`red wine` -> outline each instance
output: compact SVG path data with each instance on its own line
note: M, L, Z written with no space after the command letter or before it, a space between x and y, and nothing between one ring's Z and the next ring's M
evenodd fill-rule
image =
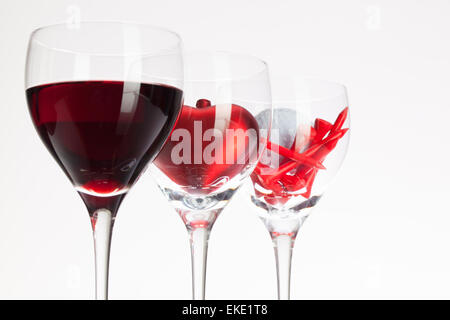
M89 209L95 210L100 206L112 206L106 198L116 198L114 206L119 206L122 196L136 180L149 161L153 160L161 148L172 130L181 109L182 99L182 91L173 87L163 85L114 81L81 81L77 82L62 82L29 88L26 93L30 112L35 126L43 142L79 192ZM111 208L114 212L118 208Z

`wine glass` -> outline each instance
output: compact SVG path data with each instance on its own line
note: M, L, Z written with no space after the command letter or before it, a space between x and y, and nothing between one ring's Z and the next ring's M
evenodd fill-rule
M350 122L346 88L339 84L313 79L280 77L271 79L273 98L273 116L270 140L260 161L251 175L251 183L250 188L251 200L258 210L259 216L270 233L274 245L276 261L279 299L290 299L290 277L292 250L299 229L320 199L330 181L334 178L344 159L347 150Z
M190 237L192 264L192 282L193 298L197 300L205 298L205 287L207 244L211 230L217 218L244 180L251 172L256 165L267 140L271 114L270 82L266 63L256 58L240 54L221 52L198 52L185 55L185 100L179 119L169 139L151 166L153 175L162 191L184 222ZM256 119L256 115L264 113L260 120Z
M181 109L182 101L183 68L181 50L181 41L178 35L170 31L155 27L130 23L108 22L83 22L76 26L62 24L39 28L32 33L30 38L26 66L26 94L32 121L42 141L64 172L84 202L90 215L94 239L96 287L96 299L108 299L108 278L110 243L113 225L119 207L126 194L148 164L157 154L170 134Z

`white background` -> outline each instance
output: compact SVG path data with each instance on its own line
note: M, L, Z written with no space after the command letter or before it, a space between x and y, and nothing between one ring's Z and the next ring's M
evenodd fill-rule
M94 295L93 249L90 225L85 207L65 176L40 141L31 123L24 96L24 64L28 37L33 29L42 25L66 21L79 11L83 20L123 20L161 25L176 31L183 37L186 49L221 49L253 54L266 60L273 69L334 80L345 84L348 88L352 117L352 135L348 156L340 173L313 214L302 228L295 247L292 272L292 299L331 298L450 298L450 212L448 203L450 170L449 134L450 108L450 4L449 0L417 1L396 0L292 1L233 0L221 1L130 0L122 1L0 0L0 169L0 299L33 298L91 299ZM118 215L112 244L110 299L187 299L191 297L190 258L187 234L181 221L146 174L126 198ZM255 214L245 194L239 192L216 223L211 236L207 280L207 299L276 299L275 263L269 236Z

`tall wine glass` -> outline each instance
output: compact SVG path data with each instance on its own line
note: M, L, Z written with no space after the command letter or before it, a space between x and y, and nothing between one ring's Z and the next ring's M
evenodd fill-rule
M84 22L76 26L60 24L38 29L31 34L26 65L26 94L30 113L35 127L42 141L69 179L87 207L93 230L95 254L96 299L108 299L108 270L111 234L115 218L120 204L147 164L152 161L163 145L170 133L181 110L182 99L183 69L180 38L175 33L162 29L145 25L110 22Z
M348 110L347 94L344 86L321 80L282 77L271 79L273 90L273 117L271 135L265 152L251 176L251 199L258 210L259 215L270 233L275 249L279 299L290 299L290 277L292 250L299 229L321 197L329 183L336 174L344 159L348 146L350 120Z
M246 177L251 173L264 149L267 140L271 114L271 104L270 87L267 66L264 62L254 57L238 54L219 52L199 52L185 55L185 97L183 109L171 136L151 166L153 174L160 188L182 219L190 236L192 264L193 299L205 299L205 285L207 244L212 227L217 218ZM264 113L264 117L258 120L255 115Z

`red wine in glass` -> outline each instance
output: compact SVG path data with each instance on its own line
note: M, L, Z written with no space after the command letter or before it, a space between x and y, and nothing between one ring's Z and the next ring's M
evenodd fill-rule
M154 84L115 81L78 81L54 83L30 88L26 91L29 108L34 124L43 142L81 195L91 215L99 207L105 208L115 214L124 194L137 179L146 165L154 158L162 147L178 116L182 102L182 91L171 86Z
M92 227L95 253L95 298L103 300L108 299L109 257L113 226L120 203L148 164L160 150L176 122L182 106L184 82L184 66L182 56L182 39L175 33L166 29L143 24L103 21L78 22L77 25L59 24L41 27L33 31L29 39L25 69L25 87L30 114L39 136L87 205ZM45 189L41 199L45 202Z

